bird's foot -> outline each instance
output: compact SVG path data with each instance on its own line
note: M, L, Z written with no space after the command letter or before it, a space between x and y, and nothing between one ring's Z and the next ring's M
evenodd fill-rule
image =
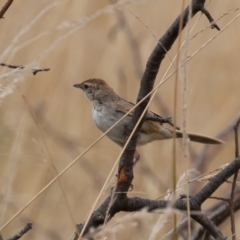
M180 128L175 125L172 121L172 120L171 116L169 116L165 118L162 117L157 115L153 115L149 116L147 115L145 118L145 120L157 121L158 122L161 124L167 123L170 124L170 125L178 130L180 130Z

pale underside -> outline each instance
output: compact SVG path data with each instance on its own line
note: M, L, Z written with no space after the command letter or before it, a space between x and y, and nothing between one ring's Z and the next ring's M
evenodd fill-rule
M114 124L135 105L121 98L119 98L117 103L112 101L108 101L107 103L103 104L99 103L99 101L95 100L92 101L93 108L92 115L94 121L98 128L103 132L105 132ZM145 120L139 132L139 136L138 145L144 145L153 141L162 140L173 138L174 134L174 129L169 125L166 126L156 121ZM123 146L126 140L125 129L127 125L132 118L133 112L130 112L127 116L116 125L107 135L110 139L119 145ZM195 133L187 133L188 138L192 141L207 144L220 144L224 142L220 140L215 138L214 138ZM162 118L154 112L148 111L146 116L153 116ZM183 134L180 130L176 130L176 137L181 138Z
M92 115L94 121L98 128L103 132L107 131L110 127L126 113L135 105L122 99L121 100L125 102L122 105L120 100L119 104L115 108L111 106L112 102L109 102L108 106L102 105L95 102L93 106L93 110ZM166 139L174 137L172 130L166 128L158 122L146 120L143 124L139 132L139 136L138 145L144 145L153 141ZM111 130L107 135L110 139L122 147L127 137L124 134L126 125L131 121L132 112L129 114ZM157 114L151 112L146 113L153 116Z

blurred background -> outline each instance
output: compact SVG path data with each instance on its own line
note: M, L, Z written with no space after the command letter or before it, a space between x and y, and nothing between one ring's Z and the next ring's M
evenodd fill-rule
M79 89L73 88L73 84L95 77L105 79L120 96L135 103L139 87L139 83L147 60L157 42L180 12L183 1L122 1L118 3L105 0L97 1L78 0L58 1L40 1L22 0L15 1L0 21L1 41L0 47L1 63L27 66L21 72L0 66L0 113L0 147L1 151L0 182L0 226L4 224L56 176L56 171L60 172L102 134L92 122L90 105ZM198 13L190 23L188 52L189 56L200 49L206 42L214 38L187 63L188 88L187 93L187 129L192 132L221 137L226 143L220 146L206 146L195 143L189 143L189 161L184 160L181 141L177 140L177 181L183 179L188 169L196 169L190 172L190 178L213 171L234 159L234 135L232 127L240 113L240 87L239 74L240 50L239 19L234 20L227 28L224 27L239 14L239 4L238 0L222 1L207 1L206 7L223 30L219 35L217 30L209 28L209 21ZM115 143L104 137L66 172L53 184L36 199L1 232L4 239L14 234L28 222L33 222L33 230L26 234L25 239L69 239L75 230L75 224L83 221L89 212L121 150ZM128 195L154 199L160 197L172 188L172 158L173 140L151 143L138 149L142 158L135 168L134 189ZM144 213L131 215L122 212L112 219L102 234L110 239L160 239L172 229L172 213L165 215ZM174 115L174 86L175 74L160 87L150 109L165 117ZM177 52L177 41L163 62L155 84L159 83ZM182 126L182 102L180 82L179 83L176 125ZM214 195L226 198L231 186L225 183ZM113 175L97 206L108 196L115 180ZM33 75L29 69L38 66L52 70ZM231 233L230 222L228 219L220 228L229 237ZM200 183L195 181L189 186L192 195L206 182ZM217 200L208 200L203 209L207 209L216 204ZM240 225L240 214L236 213L236 225ZM184 193L186 185L179 190ZM0 8L7 2L2 0ZM155 225L158 230L153 234ZM240 229L236 235L240 238ZM187 36L184 31L182 39ZM175 70L173 66L169 73Z

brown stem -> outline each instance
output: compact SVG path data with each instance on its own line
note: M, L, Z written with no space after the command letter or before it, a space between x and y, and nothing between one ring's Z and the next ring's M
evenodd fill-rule
M5 17L3 17L6 12L10 6L13 2L13 0L8 0L5 4L0 11L0 19L3 18Z
M21 65L17 66L19 65L13 65L2 63L0 63L0 66L3 66L14 69L18 69L20 70L25 68L25 67ZM31 70L33 74L34 75L35 75L39 72L44 71L48 71L51 69L49 68L40 68L39 67L35 68L31 69Z
M229 204L230 212L231 228L232 236L232 240L237 240L236 233L235 223L234 208L234 203L235 193L236 183L238 175L238 170L236 170L236 171L233 178L231 193L230 198ZM240 117L239 119L234 127L235 139L235 157L238 157L239 153L238 142L238 130L240 122Z
M15 240L19 239L26 233L30 230L32 229L32 225L34 224L31 223L27 223L24 228L19 231L18 233L11 237L6 240Z

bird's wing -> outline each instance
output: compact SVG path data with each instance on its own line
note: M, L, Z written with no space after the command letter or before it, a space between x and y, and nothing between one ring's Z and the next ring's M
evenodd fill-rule
M160 121L154 120L156 121L149 120L145 120L140 130L140 132L147 133L151 133L160 131L161 125ZM116 111L122 113L122 114L126 114L130 109L134 107L135 104L134 104L123 99L120 100L122 101L118 103L116 107ZM161 119L163 118L159 115L151 111L147 111L147 113L145 117L150 117L154 119ZM135 110L132 110L128 115L129 117L133 115L133 111Z
M162 138L160 139L171 138L171 134L168 133L174 133L172 132L176 131L176 137L181 138L182 136L182 132L178 130L174 130L174 128L169 125L167 127L161 123L157 121L147 120L145 120L140 130L140 132L149 134L152 133L161 132L162 134ZM206 136L196 133L187 133L189 139L192 141L208 144L219 144L224 142L218 139ZM136 105L123 99L121 99L121 101L116 107L116 111L125 114L132 108ZM151 111L148 111L145 117L151 117L160 119L163 118L159 115ZM128 115L128 116L132 116L133 114L133 109Z
M118 112L122 112L120 113L126 114L130 109L134 107L134 104L123 99L120 99L122 100L118 102L116 106L116 111ZM132 110L128 115L128 116L132 116L133 115L133 111L135 110Z
M131 102L129 102L123 99L121 99L121 102L117 104L116 109L117 112L123 112L121 113L126 114L129 110L135 106L136 105ZM156 113L151 111L147 111L147 112L146 116L159 118L163 118L161 116ZM132 116L133 114L134 110L133 110L127 115Z

